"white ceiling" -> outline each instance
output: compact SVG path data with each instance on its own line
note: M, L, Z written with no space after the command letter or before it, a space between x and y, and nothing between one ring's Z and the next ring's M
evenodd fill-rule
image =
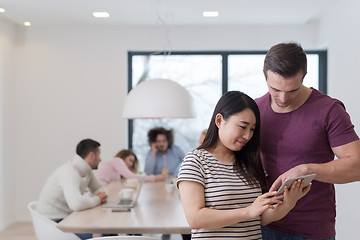
M81 24L130 25L209 25L276 24L303 24L316 19L322 11L341 0L0 0L0 8L6 8L6 13L0 13L0 17L21 24L26 21L30 21L32 26ZM92 11L108 11L112 17L106 19L95 19L92 15ZM218 18L202 18L202 11L211 11L217 10L220 14Z

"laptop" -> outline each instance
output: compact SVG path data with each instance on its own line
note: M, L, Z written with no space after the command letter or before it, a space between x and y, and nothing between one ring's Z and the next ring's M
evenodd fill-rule
M105 203L102 206L105 208L110 208L117 209L115 208L122 209L129 209L135 207L137 203L137 201L139 197L144 180L144 178L143 176L137 188L137 190L134 198L132 199L119 199L121 200L115 199L110 199Z

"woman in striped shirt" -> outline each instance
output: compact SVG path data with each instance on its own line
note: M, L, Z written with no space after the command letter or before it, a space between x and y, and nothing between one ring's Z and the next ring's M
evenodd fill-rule
M230 91L221 97L215 108L204 142L196 149L187 154L180 169L177 182L180 192L182 202L187 220L192 230L192 239L262 239L260 224L266 225L283 217L295 206L296 202L310 190L310 185L304 189L301 180L294 183L290 190L286 189L283 195L276 196L276 192L267 192L264 170L261 163L259 143L260 116L258 107L253 99L240 91Z

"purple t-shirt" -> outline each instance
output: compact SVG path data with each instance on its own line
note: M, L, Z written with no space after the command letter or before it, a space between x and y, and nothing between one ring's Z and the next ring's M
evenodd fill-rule
M277 177L291 168L304 163L325 163L334 160L334 154L331 148L343 145L359 139L343 104L338 100L332 98L312 88L312 92L308 100L300 108L288 113L277 113L273 111L270 105L270 101L271 97L269 93L256 100L260 110L261 118L261 145L262 159L264 167L269 176L268 181L269 187L275 181ZM308 238L321 239L335 237L335 194L334 185L317 181L313 181L312 189L306 196L299 200L295 208L284 218L276 222L271 223L268 227L276 231L301 236Z

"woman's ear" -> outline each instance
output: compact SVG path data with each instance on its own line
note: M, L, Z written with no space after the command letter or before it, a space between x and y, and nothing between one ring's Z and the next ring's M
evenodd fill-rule
M219 128L222 121L223 121L223 117L222 114L218 113L215 118L215 123L218 128Z

